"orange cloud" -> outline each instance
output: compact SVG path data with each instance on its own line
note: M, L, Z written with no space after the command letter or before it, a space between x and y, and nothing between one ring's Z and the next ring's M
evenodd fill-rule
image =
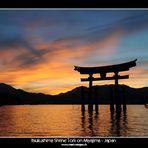
M65 38L52 42L46 42L41 38L30 36L29 44L33 48L33 53L31 53L30 50L26 50L27 47L8 48L5 50L0 51L4 61L5 65L2 67L6 70L4 71L1 70L0 78L2 82L7 83L17 88L21 88L31 92L41 92L49 94L57 94L61 92L65 92L77 86L83 85L88 86L88 82L82 83L80 81L80 77L84 77L80 75L80 74L73 70L73 66L82 64L86 65L90 64L81 62L94 56L94 55L99 57L104 56L108 56L116 54L116 47L117 47L123 32L121 29L116 29L118 30L112 32L106 36L102 38L95 39L94 41L84 41L81 37L77 38L73 38L63 39ZM130 79L126 80L121 80L120 82L128 85L136 87L143 86L147 77L148 72L144 71L143 67L140 67L136 69L132 69L128 72L130 75ZM95 85L114 84L114 81L100 81L98 82L94 82ZM99 65L104 65L107 64L103 62L99 63L99 58L98 61ZM35 52L38 54L33 54Z

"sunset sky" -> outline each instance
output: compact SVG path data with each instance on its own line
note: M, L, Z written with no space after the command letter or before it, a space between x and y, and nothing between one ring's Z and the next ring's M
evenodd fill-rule
M80 74L76 71L74 71L74 65L81 66L100 66L114 64L131 61L137 58L138 59L136 67L130 69L130 71L125 73L130 75L130 78L125 80L120 80L120 84L125 84L135 88L148 86L148 10L106 10L101 9L91 10L64 9L54 10L50 9L34 10L28 9L26 10L0 10L0 82L14 86L12 87L23 89L30 92L40 92L48 94L56 94L70 90L81 85L88 86L87 82L80 82ZM114 81L100 81L95 83L95 85L114 84Z

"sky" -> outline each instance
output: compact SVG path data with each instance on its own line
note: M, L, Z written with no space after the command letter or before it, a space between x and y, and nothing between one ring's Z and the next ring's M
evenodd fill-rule
M79 66L100 66L118 64L136 59L137 59L137 66L131 69L127 72L122 72L121 75L128 74L131 78L119 81L120 84L125 84L135 88L144 87L148 87L148 9L143 10L121 9L116 10L104 9L86 9L82 10L78 9L39 9L5 10L1 9L0 12L0 82L8 84L18 89L22 89L29 92L39 92L49 94L57 94L68 91L76 87L84 85L84 86L88 86L88 82L80 82L80 77L87 77L87 75L81 75L76 71L74 71L74 65ZM114 81L98 81L93 84L95 85L114 84Z

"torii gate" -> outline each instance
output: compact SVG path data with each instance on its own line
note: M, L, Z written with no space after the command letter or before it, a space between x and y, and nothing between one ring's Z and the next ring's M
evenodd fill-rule
M89 75L88 78L81 78L81 80L82 82L87 81L89 81L89 90L88 97L89 101L88 106L89 111L91 111L93 110L92 95L92 91L93 81L106 80L115 80L115 99L116 109L117 111L121 110L121 102L119 94L119 87L118 80L121 79L128 79L129 77L129 75L125 75L121 76L120 77L119 72L127 71L132 67L136 66L136 63L137 59L134 60L129 62L128 62L120 64L114 65L105 66L97 67L82 67L74 66L74 70L78 71L81 74L87 74ZM111 98L110 105L110 110L113 111L114 111L114 103L113 98ZM126 108L126 103L125 98L124 96L123 105L123 109L125 112ZM115 74L111 77L107 77L106 74L108 73L113 73ZM94 79L93 74L100 74L100 77L95 78ZM82 104L82 110L85 110L85 105L83 101ZM98 105L96 102L96 110L98 109ZM82 91L82 95L84 96L84 91Z

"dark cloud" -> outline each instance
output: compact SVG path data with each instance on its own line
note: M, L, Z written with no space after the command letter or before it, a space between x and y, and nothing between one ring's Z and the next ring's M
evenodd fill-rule
M121 20L117 23L117 25L122 27L126 33L129 33L139 31L143 29L148 29L148 11L143 12L145 13L141 13L133 15Z
M105 36L116 30L121 29L124 33L128 34L134 32L140 31L146 29L148 29L148 11L144 11L143 13L143 10L140 14L140 10L138 13L133 14L129 16L127 16L115 22L99 26L95 26L87 29L87 32L88 30L90 36L93 37L93 36L96 37L100 37Z
M14 60L17 61L18 67L22 68L26 68L30 66L35 65L41 62L42 60L40 58L30 54L22 54L20 55L15 57Z
M75 40L75 42L88 43L88 44L91 43L101 40L107 37L114 32L120 30L122 30L124 34L128 34L139 31L146 29L148 29L148 11L140 12L123 18L119 20L118 21L103 25L94 26L86 29L85 31L81 32L74 36L69 36L56 40L59 41L66 40L74 42Z
M2 36L1 34L2 38L0 38L0 50L6 50L4 49L14 48L12 49L17 48L23 48L28 51L32 54L38 57L39 57L43 54L38 50L34 49L27 39L24 39L26 38L19 35L15 34L14 35L13 37L8 35Z
M42 49L36 49L30 44L29 40L26 39L24 35L24 37L20 36L22 35L14 34L14 36L10 35L3 35L2 39L1 37L0 40L0 54L4 52L6 53L4 58L2 55L0 62L1 60L3 64L3 65L10 67L10 65L16 67L22 68L26 68L30 66L32 66L38 63L45 62L45 59L42 57L49 51ZM10 54L6 54L10 52L12 53L12 55Z

